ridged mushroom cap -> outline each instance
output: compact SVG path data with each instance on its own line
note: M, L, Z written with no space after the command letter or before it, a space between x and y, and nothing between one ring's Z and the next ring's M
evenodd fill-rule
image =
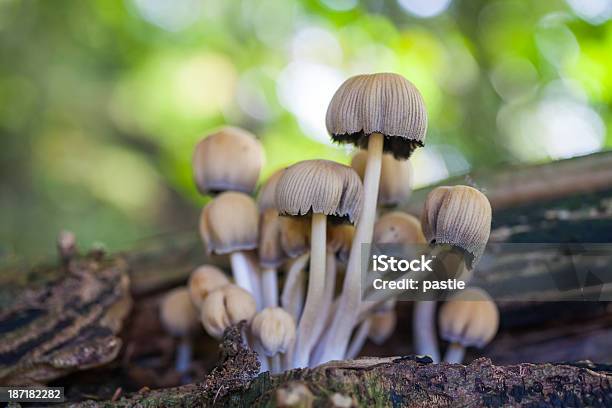
M444 244L449 244L462 249L470 255L468 259L468 265L471 269L478 263L483 253L490 234L492 211L489 201L486 196L476 189L468 186L459 186L447 187L437 187L428 194L421 217L421 221L426 239L431 243Z
M216 197L204 207L200 219L200 232L208 253L221 254L226 254L238 251L256 249L258 241L258 227L259 213L254 200L246 194L235 192L224 192Z
M285 353L295 341L296 337L296 326L292 316L283 309L279 307L268 307L255 315L251 324L251 330L254 336L262 346L264 353L268 356L273 356L279 353Z
M229 278L217 267L210 265L202 265L195 269L191 274L188 283L188 288L193 304L198 308L209 293L217 289L230 283Z
M192 302L188 289L185 287L179 287L168 292L163 298L160 305L160 320L167 332L175 336L184 336L196 330L198 326L198 320L197 311Z
M399 211L393 211L385 214L378 219L374 226L373 241L376 245L387 244L424 244L427 242L421 228L421 224L417 218L409 214Z
M370 320L370 327L368 337L371 341L378 345L383 344L393 333L396 327L397 317L395 310L386 310L373 313L369 318Z
M465 347L476 347L481 348L490 342L497 332L499 324L499 312L497 306L488 294L481 289L477 288L468 288L458 293L442 305L439 315L439 324L440 336L447 341L461 344Z
M367 148L369 136L373 133L380 133L384 135L384 151L391 153L398 159L405 159L409 157L416 147L423 147L427 126L427 114L423 99L417 88L410 82L400 75L391 73L378 73L365 75L357 75L346 80L335 93L328 107L326 118L327 129L334 141L342 143L350 143L363 148Z
M270 208L276 209L276 188L279 180L283 173L285 169L283 168L275 172L265 181L261 187L257 198L257 202L260 212L264 212Z
M250 322L256 312L256 302L252 295L247 291L233 284L228 284L210 293L202 303L200 310L200 320L204 328L212 337L221 338L225 329L244 320Z
M275 208L269 208L261 214L260 221L259 246L258 245L259 264L265 268L277 268L285 261L285 254L281 245L281 218Z
M412 169L410 161L406 160L398 160L389 154L384 154L382 157L380 181L379 185L378 200L379 205L384 206L395 206L408 199L412 191ZM352 158L351 165L363 181L367 159L367 151L360 150Z
M335 220L354 223L358 220L362 205L363 191L362 182L352 168L338 163L326 160L308 160L294 164L286 169L278 182L276 192L276 202L279 213L283 215L303 216L313 214L324 214Z
M308 219L301 217L280 217L280 232L281 246L284 252L288 257L293 258L299 257L309 251L310 247L310 224Z
M247 193L251 193L254 189L264 162L264 153L261 145L254 135L247 131L236 127L226 127L216 132L211 134L200 141L195 148L192 161L194 178L198 189L202 194L215 194L225 191L237 191Z
M342 263L347 263L355 231L355 226L343 224L341 225L330 225L327 229L327 246L329 250L335 253L338 260Z

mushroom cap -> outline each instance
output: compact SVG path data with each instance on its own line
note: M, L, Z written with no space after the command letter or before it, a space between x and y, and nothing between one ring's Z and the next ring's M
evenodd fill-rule
M417 88L401 75L390 73L377 73L365 75L357 75L346 80L335 93L328 107L326 118L327 129L334 141L342 143L350 143L363 148L367 148L369 136L373 133L380 133L384 135L384 143L383 150L392 154L399 159L405 159L409 157L416 147L423 147L427 126L427 114L423 99Z
M343 224L341 225L330 225L327 229L327 245L328 249L336 254L338 260L343 263L347 263L355 231L355 226Z
M257 247L259 213L254 200L246 194L237 192L224 192L216 197L204 207L200 219L200 232L208 253L225 254L233 252L253 249Z
M399 211L393 211L385 214L378 219L374 227L373 242L378 245L383 244L425 244L426 241L421 228L421 224L417 218L407 213Z
M221 338L225 329L244 320L250 322L256 312L256 302L252 295L247 291L233 284L228 284L210 293L204 300L200 309L200 320L204 328L212 337Z
M232 127L225 127L220 130L207 136L198 143L195 148L192 161L194 180L199 191L203 194L216 194L220 192L232 190L247 193L251 193L254 189L264 162L264 154L262 146L253 134L243 129Z
M260 221L259 246L258 245L259 264L265 268L277 268L285 261L285 254L281 245L281 218L275 208L269 208L261 214Z
M384 310L375 312L369 317L370 321L370 327L368 337L371 341L378 345L383 344L393 333L396 327L397 317L395 310Z
M276 192L276 202L278 210L281 215L305 216L314 213L327 215L336 220L354 223L358 220L362 205L363 191L362 181L352 168L332 161L324 160L308 160L294 164L286 169L278 182Z
M382 206L394 206L408 199L412 191L412 167L410 161L406 160L398 160L389 154L382 155L381 171L378 196L378 203ZM363 150L359 150L353 157L351 163L352 168L357 172L363 181L367 159L367 152Z
M198 320L197 311L192 302L189 291L186 287L180 287L172 290L165 294L160 304L160 320L166 331L174 336L178 337L187 335L197 329L198 325Z
M284 353L289 349L296 339L296 326L292 316L282 308L278 307L268 307L256 314L251 324L252 333L262 346L264 353L268 356L273 356L279 353Z
M489 201L485 195L475 188L460 185L449 187L439 187L431 191L427 197L421 219L425 236L430 243L445 244L451 244L467 252L470 256L468 260L468 267L473 268L479 261L483 253L490 234L492 211Z
M306 218L298 217L280 217L280 232L281 246L286 255L291 258L299 257L309 251L310 247L310 224Z
M265 181L261 187L257 198L257 202L260 212L264 212L270 208L276 209L276 188L279 180L283 173L285 169L284 168L276 171Z
M499 312L497 306L488 294L480 288L467 288L453 296L450 300L446 301L441 307L438 320L441 339L451 342L458 343L465 347L476 347L481 348L488 344L495 335L498 329L499 323Z
M192 302L198 308L209 293L217 289L230 283L229 278L217 267L210 265L202 265L195 269L191 274L188 283L188 287Z

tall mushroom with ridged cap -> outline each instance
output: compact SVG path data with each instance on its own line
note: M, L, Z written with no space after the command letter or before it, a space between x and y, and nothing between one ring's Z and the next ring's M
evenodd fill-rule
M226 191L236 191L250 194L254 189L264 162L263 148L254 135L247 131L236 127L225 127L201 140L195 147L192 163L194 177L198 190L203 194L215 194Z
M491 206L486 196L479 191L471 187L458 185L451 187L444 186L436 188L428 194L421 217L424 233L428 242L434 245L434 251L439 250L433 269L440 279L455 278L468 279L483 253L490 234L491 220ZM436 301L417 301L414 307L413 330L415 349L417 354L429 355L435 363L440 360L435 325Z
M261 278L263 301L264 307L274 307L278 306L278 282L277 269L281 266L285 259L285 254L282 248L281 241L281 222L275 202L276 186L282 174L283 170L279 170L272 175L264 184L261 188L258 197L258 205L260 212L260 228L258 252L259 263L262 269Z
M363 191L361 181L358 176L350 167L326 160L310 160L297 163L287 168L278 182L276 194L276 203L280 214L294 216L311 216L310 264L309 279L305 305L299 324L293 364L297 367L304 367L308 365L310 353L317 339L312 332L317 320L324 318L320 314L321 301L323 297L326 273L326 230L328 217L338 221L346 221L353 223L358 219L361 209Z
M191 363L192 353L191 336L198 327L197 311L192 303L189 291L186 287L179 287L168 292L163 298L160 304L160 321L167 332L179 339L176 355L176 369L182 376L182 382L188 382L187 372Z
M495 303L485 291L479 288L469 288L459 292L441 306L439 317L440 337L450 343L444 358L444 362L455 363L462 363L466 347L474 347L481 348L488 344L496 334L499 324L499 312Z
M271 366L273 374L281 372L280 355L288 351L295 341L296 335L296 330L295 323L291 315L283 309L279 307L268 307L255 315L251 324L251 330L256 341L265 355L271 358Z
M410 161L406 160L398 160L391 154L383 154L381 164L381 170L378 197L378 205L388 207L395 206L408 199L412 191L412 169ZM353 157L351 161L351 165L363 180L368 154L366 150L359 150Z
M245 194L236 192L224 192L216 197L204 207L200 219L200 232L208 252L220 255L229 255L233 274L237 285L243 288L252 294L260 306L261 302L259 278L257 272L252 268L245 252L257 248L258 242L258 225L259 215L256 203L251 197Z
M340 359L345 353L351 331L355 324L360 307L361 293L360 276L361 246L371 242L375 218L383 152L388 152L398 159L407 159L417 146L423 146L427 125L426 111L422 97L416 87L402 76L390 73L353 76L343 83L332 98L326 116L326 126L333 140L342 143L349 143L367 149L368 155L363 179L364 191L364 200L362 216L358 223L348 264L339 308L331 327L330 343L326 348L326 359Z

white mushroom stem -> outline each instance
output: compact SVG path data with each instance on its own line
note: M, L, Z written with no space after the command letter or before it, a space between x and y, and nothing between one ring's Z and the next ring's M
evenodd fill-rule
M270 307L278 307L278 287L277 270L273 268L267 268L262 270L262 286L263 304L263 308Z
M421 355L426 355L430 356L434 363L439 363L440 357L438 347L435 323L435 319L437 301L416 301L414 306L413 315L413 333L415 349L416 354Z
M329 321L328 316L331 316L331 310L334 298L336 277L336 257L334 252L328 250L326 261L326 273L324 294L320 309L321 311L321 318L317 320L313 331L313 335L315 338L315 344L320 344L322 340L322 334ZM315 352L313 352L311 358L311 363L313 362L312 357L314 357Z
M323 362L343 358L347 347L350 335L358 317L361 301L361 275L362 245L371 243L375 219L383 150L384 136L379 133L374 133L369 136L367 161L364 176L364 197L362 213L356 229L347 266L339 307L330 328L330 332L323 357Z
M288 271L281 296L281 305L287 312L291 314L295 321L298 322L301 312L303 299L301 294L303 282L301 274L309 259L309 253L305 253L294 260Z
M259 278L256 271L252 267L246 254L241 251L230 253L230 261L234 278L237 285L252 294L255 299L257 306L257 310L261 309L262 303L261 294L261 290L258 286Z
M263 348L259 343L258 341L254 341L253 348L257 355L260 363L260 373L265 372L270 370L270 365L268 357L265 354Z
M450 343L444 357L444 361L448 363L460 364L463 360L465 355L465 347L458 343Z
M184 383L188 383L190 379L187 373L191 364L192 358L192 347L191 340L189 336L183 336L180 340L176 352L176 371L181 374L181 381Z
M281 365L281 357L278 353L271 357L270 356L271 367L271 371L273 374L277 374L282 372Z
M359 326L357 330L354 334L349 345L348 350L346 354L346 359L350 360L356 358L363 347L367 339L369 332L371 324L371 320L366 318Z
M317 339L314 335L314 330L318 320L325 318L321 314L321 308L325 290L326 264L326 234L327 218L325 214L312 214L311 235L310 266L307 292L305 305L297 328L296 343L293 362L295 367L307 367L309 362L310 353Z

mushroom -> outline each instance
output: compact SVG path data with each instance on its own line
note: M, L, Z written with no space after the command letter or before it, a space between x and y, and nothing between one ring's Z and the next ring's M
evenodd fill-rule
M491 221L491 209L489 201L480 191L468 186L459 186L449 187L444 186L433 189L427 196L421 219L426 239L437 247L437 256L433 268L438 279L459 278L466 280L471 276L471 272L478 262L483 252L489 237ZM434 362L440 362L435 325L436 302L431 300L427 301L416 301L414 310L413 327L413 333L416 353L430 356Z
M227 328L237 324L244 320L250 322L256 312L256 301L250 293L234 284L228 284L209 293L202 303L200 310L200 320L204 328L208 334L215 338L220 339Z
M375 311L369 319L371 322L370 329L368 333L368 338L374 343L381 346L393 333L396 327L397 321L397 316L396 312L393 308Z
M271 358L271 366L273 374L281 372L280 355L288 351L295 341L296 337L296 330L295 323L291 315L283 309L279 307L268 307L255 315L251 324L251 331L256 341L265 355Z
M278 282L277 269L281 266L285 259L285 255L281 245L281 223L275 203L276 185L282 174L283 170L280 170L272 175L261 188L258 198L258 204L260 211L260 228L258 252L259 258L259 263L262 269L262 285L263 303L264 307L273 307L278 306Z
M217 267L210 265L202 265L194 270L191 274L188 283L189 294L194 305L199 309L203 301L209 293L230 283L230 281L226 275Z
M497 306L491 298L484 290L477 288L469 288L459 292L441 306L439 318L440 337L450 343L443 360L449 363L462 363L466 347L474 347L481 348L488 344L496 334L499 324L499 312Z
M194 178L198 189L203 195L216 194L225 191L236 191L246 193L251 193L256 185L264 160L263 148L254 135L245 130L233 127L226 127L216 132L211 134L199 142L195 148L192 161Z
M259 277L256 271L252 267L245 251L256 249L258 242L258 222L259 216L257 206L252 198L245 194L236 192L224 192L216 197L204 207L200 219L200 232L208 252L221 255L229 253L233 274L237 285L251 293L255 298L258 305L262 305Z
M311 216L310 266L309 279L305 305L298 326L298 332L295 350L294 363L295 367L304 367L308 365L310 353L317 339L313 335L313 330L317 320L321 319L320 312L321 302L323 298L326 272L326 229L328 216L333 220L354 223L359 217L363 192L361 182L358 176L350 167L326 160L311 160L300 162L286 169L278 182L276 194L277 207L281 215L302 216Z
M390 154L382 154L380 181L378 195L378 205L389 207L395 206L408 199L412 191L412 168L409 160L397 160ZM359 150L353 157L351 161L351 165L363 180L368 154L365 150Z
M160 321L167 332L173 336L179 338L179 343L177 347L175 368L182 376L182 382L187 383L189 379L187 372L190 366L192 357L192 351L191 336L198 327L198 322L197 311L192 303L189 291L186 287L179 287L168 292L163 298L160 305Z
M351 331L355 324L360 309L361 295L360 265L361 261L361 246L371 242L375 218L383 151L391 153L398 159L407 159L416 147L423 145L427 124L426 112L423 100L415 86L400 75L387 73L375 74L354 76L343 83L332 98L326 116L326 126L333 140L342 143L350 143L363 148L367 148L368 155L363 178L364 192L363 214L357 226L344 281L338 312L334 317L325 356L327 360L342 358L345 353Z

